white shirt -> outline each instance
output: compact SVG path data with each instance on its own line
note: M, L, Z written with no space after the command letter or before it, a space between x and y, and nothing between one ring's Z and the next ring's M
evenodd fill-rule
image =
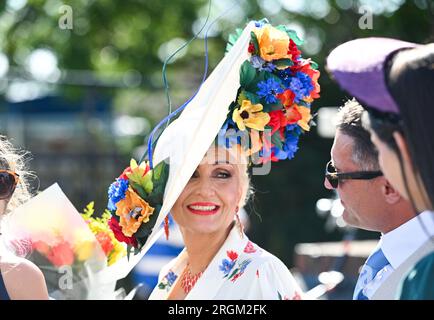
M379 271L373 280L367 284L363 291L364 295L370 299L385 280L405 261L428 241L430 236L434 236L434 212L429 211L425 211L393 230L387 233L382 235L379 244L385 256L389 262L389 264Z
M233 300L271 300L276 299L287 300L303 298L303 294L289 270L279 259L250 241L245 234L240 234L238 226L234 225L227 239L209 265L185 299L190 300L224 300L228 299ZM152 293L149 299L166 299L185 268L188 259L186 249L160 272L159 283Z

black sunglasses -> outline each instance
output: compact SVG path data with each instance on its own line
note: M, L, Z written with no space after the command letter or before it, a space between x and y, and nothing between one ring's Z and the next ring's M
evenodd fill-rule
M349 180L353 179L362 180L369 180L383 175L382 171L360 171L354 172L338 173L331 160L326 164L326 169L325 176L330 185L335 189L338 188L339 180Z
M19 180L19 176L17 173L7 170L0 170L0 200L2 200L10 198L14 192Z

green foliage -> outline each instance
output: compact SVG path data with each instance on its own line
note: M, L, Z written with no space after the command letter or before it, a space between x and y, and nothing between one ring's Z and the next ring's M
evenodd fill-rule
M252 82L255 78L256 74L256 69L248 62L250 61L245 61L242 65L240 71L240 86L245 88L249 87Z

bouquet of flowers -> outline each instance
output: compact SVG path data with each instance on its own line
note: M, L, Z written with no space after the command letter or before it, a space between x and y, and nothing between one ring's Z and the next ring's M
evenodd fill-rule
M91 282L95 275L107 266L106 257L97 239L92 233L85 221L63 193L57 184L55 184L33 198L13 212L4 223L4 234L6 245L18 254L25 256L39 267L44 274L50 296L56 299L85 299L92 298L99 289L97 284Z

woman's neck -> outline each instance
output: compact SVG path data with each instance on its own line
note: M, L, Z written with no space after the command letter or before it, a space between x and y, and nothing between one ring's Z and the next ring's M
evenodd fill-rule
M231 229L233 225L231 224L227 229L220 232L212 233L211 234L205 233L200 234L191 232L184 230L183 235L185 245L188 256L188 262L190 271L194 274L204 271L222 246L227 238Z

